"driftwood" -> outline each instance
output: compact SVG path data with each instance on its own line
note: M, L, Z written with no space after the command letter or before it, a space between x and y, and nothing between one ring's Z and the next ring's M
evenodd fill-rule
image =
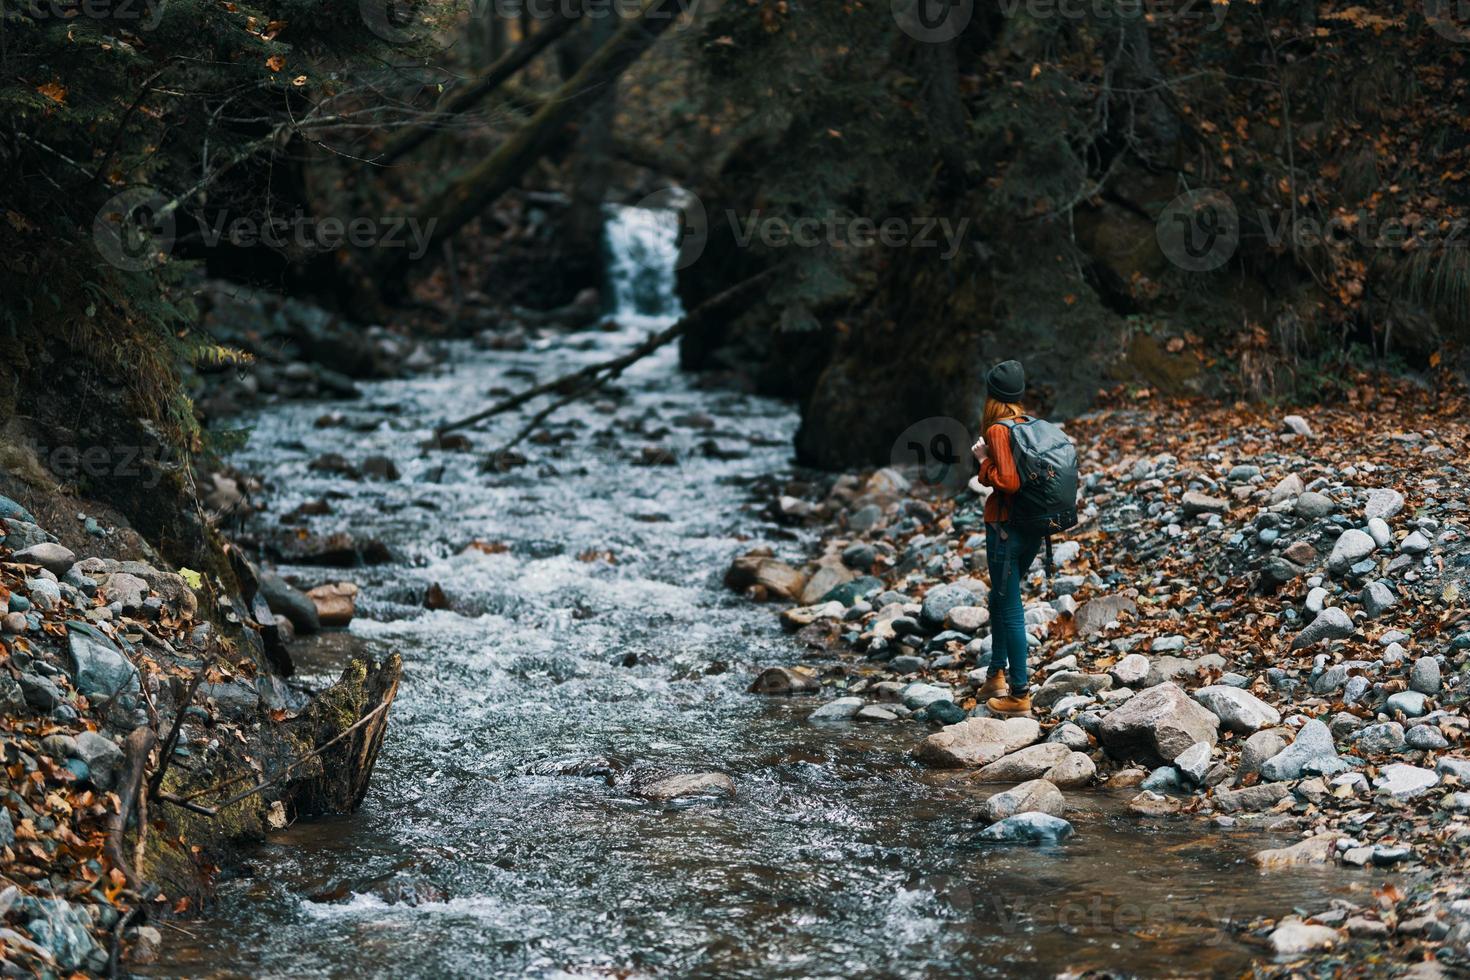
M124 761L117 785L119 802L118 809L110 818L105 851L109 860L125 877L130 888L141 891L142 883L128 858L124 845L124 837L128 823L139 801L149 755L157 743L157 734L147 726L140 726L129 734L123 745ZM143 832L140 821L139 834Z
M532 387L471 415L442 424L435 431L436 439L456 429L464 428L512 410L543 395L558 394L563 398L552 405L553 410L602 385L621 374L627 368L690 330L698 327L733 303L743 299L774 276L777 267L772 266L708 299L668 328L653 334L624 354ZM534 421L538 422L551 413L544 411Z
M620 75L640 57L683 11L687 0L648 0L637 16L621 27L584 65L553 94L531 120L482 161L428 202L423 210L432 217L429 246L424 255L439 255L441 243L480 215L488 205L516 184L555 142L563 127L581 116L613 88ZM408 249L382 250L377 279L388 288L403 281L413 260Z

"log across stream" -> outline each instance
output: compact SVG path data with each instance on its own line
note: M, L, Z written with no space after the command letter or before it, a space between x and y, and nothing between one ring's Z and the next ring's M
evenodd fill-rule
M502 392L612 356L670 320L670 308L620 309L621 330L565 334L518 353L462 348L445 375L370 384L362 401L278 407L250 419L252 438L236 462L267 477L275 495L263 524L309 500L329 500L333 514L317 527L383 539L395 560L353 572L364 592L351 631L294 650L306 677L333 675L350 646L402 653L404 673L373 782L357 815L287 828L259 847L206 916L171 937L156 976L1039 975L1124 964L1138 974L1238 972L1263 951L1243 941L1230 925L1348 892L1347 879L1327 870L1268 876L1248 864L1251 852L1286 840L1215 832L1184 822L1143 829L1108 795L1078 793L1077 837L1055 848L973 849L977 790L915 766L908 753L922 733L914 725L807 725L813 701L761 698L744 692L761 668L800 657L769 609L744 602L720 584L731 558L761 539L796 553L803 545L757 513L755 486L788 470L795 411L779 403L696 385L668 348L628 368L613 391L567 407L548 424L554 441L526 443L527 466L482 473L479 454L420 449L442 420L468 414ZM357 481L307 469L325 452L390 455L401 475L396 481ZM735 789L667 803L643 795L650 782L677 772L728 774ZM478 449L496 448L519 423L508 416L470 434ZM438 583L451 608L425 611L422 597ZM316 427L326 410L343 412L349 427Z

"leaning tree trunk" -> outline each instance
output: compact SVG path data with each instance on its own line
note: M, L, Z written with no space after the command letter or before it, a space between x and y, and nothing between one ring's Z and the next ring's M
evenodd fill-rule
M544 155L566 124L578 118L610 92L620 75L631 67L681 12L685 0L650 0L633 20L623 26L536 114L530 122L478 165L429 202L424 210L433 222L427 256L438 256L441 244L481 214L489 204L517 183L523 174ZM405 250L398 250L380 255L377 280L386 290L401 286L413 262Z
M435 109L427 119L393 139L372 162L379 167L391 165L429 140L457 116L475 107L528 64L551 44L566 34L580 19L580 7L575 5L563 16L559 16L526 38L515 48L501 57L487 69L481 77L465 88L452 94L443 106ZM491 12L490 17L499 17Z

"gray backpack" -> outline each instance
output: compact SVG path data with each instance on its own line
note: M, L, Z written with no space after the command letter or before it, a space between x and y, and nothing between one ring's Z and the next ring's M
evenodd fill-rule
M1020 488L1012 498L1009 523L1020 529L1047 536L1048 566L1050 562L1050 535L1067 530L1077 524L1078 467L1075 446L1059 427L1045 420L1029 418L1023 421L1014 419L1003 421L1010 433L1012 454L1020 477Z

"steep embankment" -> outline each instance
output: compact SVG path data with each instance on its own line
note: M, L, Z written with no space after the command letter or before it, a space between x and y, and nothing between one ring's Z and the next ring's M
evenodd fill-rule
M1470 507L1463 461L1470 446L1463 391L1374 384L1357 377L1347 405L1289 416L1187 403L1115 407L1083 417L1068 428L1084 451L1083 523L1057 549L1060 568L1048 584L1034 568L1027 608L1037 725L1011 732L975 703L990 649L983 539L973 496L910 483L893 470L842 477L821 502L783 498L779 506L791 519L830 525L823 552L807 570L755 555L738 560L728 581L759 596L804 602L781 615L824 658L844 652L847 667L767 672L756 690L837 694L818 714L837 723L917 721L917 758L924 764L968 770L979 784L1044 780L1062 789L1139 787L1129 807L1143 820L1209 815L1218 826L1297 829L1301 844L1256 855L1265 869L1336 862L1373 884L1397 881L1356 906L1304 910L1312 916L1242 924L1280 955L1343 949L1462 963L1470 956L1463 850L1470 841L1467 682L1470 672ZM1018 800L998 796L987 820L1026 810L1066 811L1059 793L1037 782ZM991 827L1001 839L1047 830L1041 817Z

